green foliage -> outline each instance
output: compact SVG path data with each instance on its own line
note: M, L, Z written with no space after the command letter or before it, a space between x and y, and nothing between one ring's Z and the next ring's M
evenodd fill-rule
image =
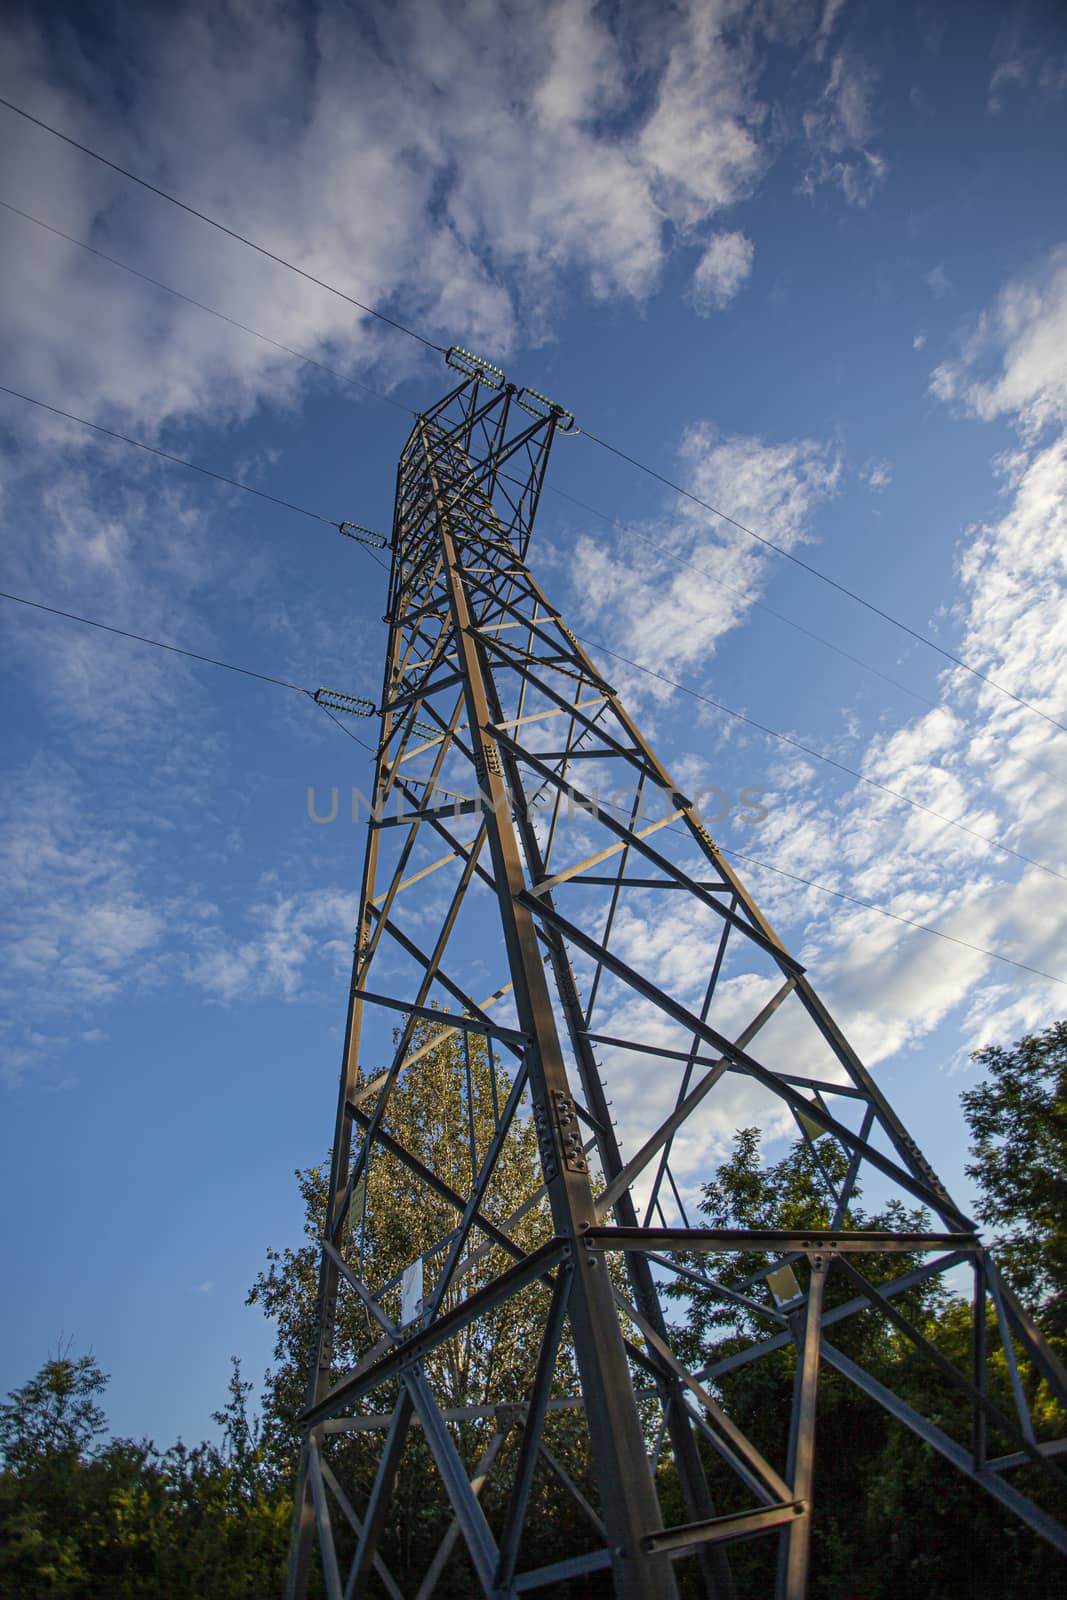
M1062 1563L1050 1548L824 1361L819 1386L811 1600L954 1600L963 1593L985 1600L1011 1593L1055 1593ZM831 1218L824 1173L837 1183L847 1166L848 1156L830 1138L798 1143L777 1163L762 1165L758 1130L740 1131L733 1152L705 1190L701 1208L711 1227L826 1228ZM834 1345L954 1439L970 1440L971 1404L887 1319L871 1310L841 1319L827 1331ZM730 1415L773 1463L784 1465L795 1365L793 1345L721 1375L715 1385ZM683 1285L673 1292L687 1307L679 1342L692 1364L721 1361L776 1330L758 1311L730 1307L708 1291ZM970 1303L953 1297L935 1278L894 1297L893 1303L965 1376L970 1374L974 1323ZM754 1541L730 1551L741 1600L773 1589L773 1541ZM918 1231L928 1224L924 1213L892 1205L873 1215L854 1205L844 1220L849 1228ZM904 1254L861 1257L860 1271L875 1287L909 1271L920 1259ZM769 1256L703 1257L713 1276L732 1282L769 1265ZM722 1510L751 1502L709 1452L708 1474ZM989 1363L993 1396L1007 1414L1012 1410L1006 1363L994 1354ZM825 1307L830 1313L856 1293L837 1265L826 1281ZM1046 1489L1032 1468L1010 1477L1015 1486L1041 1503ZM753 1283L746 1292L755 1304L774 1305L765 1285ZM1062 1431L1063 1419L1048 1410L1048 1436ZM1039 1387L1024 1366L1023 1381L1039 1401ZM993 1429L993 1452L1013 1448ZM988 1340L995 1349L997 1332L991 1321ZM803 1288L804 1266L794 1266Z
M393 1090L384 1124L387 1133L465 1199L497 1129L497 1109L503 1109L513 1084L498 1060L491 1064L482 1036L440 1038L441 1024L425 1021L416 1026L409 1053L423 1052ZM327 1213L329 1169L325 1163L296 1174L304 1209L304 1246L270 1253L247 1298L276 1322L275 1365L267 1376L263 1441L274 1469L290 1483L296 1471L297 1417L304 1404L316 1299L318 1249ZM424 1291L430 1294L447 1252L434 1250L460 1220L458 1211L379 1144L369 1164L365 1205L353 1207L344 1249L352 1269L378 1292L387 1315L400 1315L399 1275L418 1257L424 1257ZM550 1292L536 1282L431 1352L424 1363L435 1395L446 1408L522 1400L532 1384ZM382 1537L383 1555L402 1589L415 1591L452 1516L420 1427L410 1429ZM538 1200L515 1221L509 1221L542 1184L536 1134L528 1114L515 1116L480 1210L527 1250L552 1233L546 1199ZM523 1549L523 1563L537 1566L589 1545L589 1529L567 1494L551 1475L539 1468L531 1501L530 1544ZM323 1456L357 1501L370 1493L384 1434L380 1431L327 1437ZM380 1325L354 1295L343 1292L338 1303L334 1355L336 1375L351 1368L381 1337ZM469 1256L441 1302L447 1312L509 1266L512 1258L475 1227L468 1240ZM553 1452L594 1500L583 1419L576 1412L553 1412L547 1430ZM482 1494L491 1525L503 1518L518 1435L514 1430ZM460 1541L437 1591L442 1600L467 1600L476 1584ZM479 1419L455 1427L456 1442L471 1473L493 1433L493 1422ZM554 1393L574 1393L577 1381L571 1346L564 1341L555 1366ZM394 1387L371 1395L368 1408L387 1415L397 1393ZM348 1552L346 1529L334 1526L342 1560Z
M291 1502L264 1467L255 1425L249 1421L245 1405L248 1391L235 1361L228 1404L214 1416L223 1428L223 1445L175 1446L161 1454L149 1442L114 1439L98 1449L92 1443L106 1424L97 1399L108 1383L91 1355L74 1360L66 1354L48 1360L31 1381L12 1393L2 1413L6 1469L0 1476L0 1598L68 1597L72 1600L184 1600L209 1594L219 1600L252 1600L279 1591L286 1558Z
M430 1050L401 1078L390 1099L385 1125L389 1134L438 1175L454 1192L466 1196L497 1127L494 1106L503 1106L512 1084L498 1062L491 1068L483 1038L472 1035L468 1051L455 1034ZM259 1274L247 1298L276 1323L275 1366L267 1379L266 1441L280 1472L295 1463L296 1418L304 1403L317 1285L318 1242L324 1231L328 1197L328 1163L296 1173L305 1213L304 1230L308 1242L298 1250L268 1251L268 1270ZM346 1250L353 1269L374 1288L392 1283L380 1302L388 1315L399 1316L399 1275L416 1257L425 1256L425 1285L428 1293L445 1254L428 1254L459 1221L455 1207L433 1192L396 1158L377 1147L369 1164L365 1206L353 1207ZM441 1403L456 1406L520 1398L530 1383L536 1351L528 1337L533 1319L543 1317L545 1290L535 1285L436 1349L426 1364ZM529 1118L516 1119L505 1141L482 1210L494 1223L503 1224L529 1197L541 1180L536 1140ZM339 1301L334 1354L338 1373L352 1367L382 1336L378 1322L351 1294ZM447 1311L501 1272L511 1259L495 1245L453 1282L442 1304ZM531 1248L548 1230L543 1200L507 1230L523 1248ZM424 1023L417 1027L411 1048L414 1054L440 1032L438 1024ZM472 1252L486 1242L477 1228L469 1238Z
M988 1071L988 1081L963 1093L961 1099L972 1137L973 1160L966 1170L980 1190L978 1215L998 1229L998 1259L1014 1287L1038 1315L1049 1335L1067 1339L1067 1021L1060 1021L1039 1034L1026 1036L1009 1049L990 1047L976 1052L973 1059Z
M106 1427L106 1418L96 1399L109 1382L91 1353L73 1360L67 1348L46 1360L37 1374L19 1389L12 1391L0 1409L0 1454L9 1470L22 1475L58 1457L73 1463L90 1453L94 1439Z
M102 1440L107 1379L94 1357L60 1349L0 1406L0 1600L194 1600L256 1600L282 1591L290 1525L296 1415L302 1407L315 1302L317 1250L326 1212L326 1172L316 1167L298 1174L308 1240L299 1250L273 1252L248 1297L276 1321L275 1363L260 1416L249 1415L250 1389L235 1360L225 1401L213 1414L221 1440L159 1451L149 1441ZM1059 1592L1062 1564L1047 1546L824 1362L819 1391L815 1542L809 1600L950 1600ZM987 1080L963 1095L982 1219L997 1229L1006 1272L1061 1349L1067 1328L1067 1030L1065 1021L1009 1048L978 1052ZM431 1048L402 1080L388 1111L387 1129L463 1195L496 1127L492 1076L482 1040L472 1040L469 1063L460 1037ZM763 1164L758 1131L749 1128L704 1191L700 1209L710 1226L822 1229L832 1220L826 1181L839 1182L849 1159L830 1137L796 1144L780 1161ZM378 1152L344 1249L373 1285L387 1285L454 1225L457 1213L446 1201L432 1198L394 1158ZM431 1379L446 1404L521 1398L532 1377L547 1291L535 1284L483 1326L460 1335L437 1353ZM952 1438L969 1439L970 1403L886 1318L870 1310L838 1320L828 1332L834 1344ZM383 1551L404 1592L414 1592L451 1515L423 1436L413 1428L383 1538ZM673 1333L680 1355L691 1365L722 1362L778 1329L767 1283L757 1278L746 1291L750 1304L733 1306L692 1280L673 1286L681 1324ZM727 1370L711 1381L730 1414L770 1460L783 1464L795 1369L792 1343L762 1360ZM916 1284L893 1302L962 1374L970 1373L974 1333L971 1303L952 1297L936 1278ZM539 1466L520 1566L532 1568L589 1545L591 1532L560 1484ZM511 1130L485 1211L500 1224L520 1207L541 1180L535 1138L525 1116ZM550 1448L595 1504L582 1414L562 1409L549 1417ZM370 1488L381 1434L329 1439L327 1456L358 1497ZM730 1552L740 1600L773 1591L774 1540L735 1545ZM379 1329L348 1295L338 1329L337 1367L349 1367L378 1340ZM1025 1362L1021 1374L1040 1439L1062 1434L1065 1420ZM922 1229L925 1214L894 1205L869 1215L856 1200L844 1223L851 1228ZM690 1267L730 1281L758 1271L769 1257L692 1257ZM706 1464L719 1510L739 1508L751 1498L708 1449ZM504 1451L482 1496L491 1525L500 1528L514 1456ZM438 1592L442 1600L467 1600L476 1585L460 1541ZM993 1398L1010 1415L1010 1381L991 1312L987 1333ZM507 1257L490 1246L450 1293L449 1305L500 1272ZM862 1258L862 1273L877 1287L916 1264L900 1254ZM526 1249L551 1227L542 1201L508 1229ZM658 1474L668 1520L686 1520L672 1464L666 1456ZM1040 1472L1030 1466L1009 1476L1020 1491L1056 1510ZM485 1447L492 1425L471 1422L456 1431L470 1466ZM831 1313L856 1292L838 1264L826 1283L826 1307ZM577 1387L572 1352L565 1342L557 1365L555 1393ZM608 1592L606 1578L556 1589L583 1599ZM695 1563L676 1567L683 1597L695 1592ZM428 1254L425 1284L432 1286L440 1257ZM1013 1448L993 1425L991 1452ZM418 1031L413 1049L430 1041L429 1026ZM499 1072L497 1104L511 1087ZM382 1302L396 1310L395 1283Z

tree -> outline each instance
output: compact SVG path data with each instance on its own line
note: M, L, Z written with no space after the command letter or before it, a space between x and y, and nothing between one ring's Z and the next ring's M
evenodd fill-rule
M91 1454L94 1439L106 1428L106 1417L97 1400L109 1381L91 1353L72 1360L68 1346L47 1359L37 1373L24 1386L9 1393L7 1401L0 1406L0 1454L9 1469L22 1475L60 1457L70 1464Z
M279 1590L285 1565L292 1502L264 1470L255 1425L245 1411L248 1391L235 1361L226 1407L213 1414L223 1430L223 1444L175 1445L161 1454L150 1442L114 1439L99 1447L94 1442L105 1422L95 1398L108 1382L91 1355L73 1361L66 1352L47 1361L35 1378L14 1393L1 1413L7 1470L0 1474L0 1598L7 1600L155 1600L190 1600L209 1593L213 1600L255 1600Z
M1061 1559L1029 1530L824 1362L819 1382L811 1600L888 1600L921 1595L924 1600L954 1600L963 1593L985 1600L1011 1593L1055 1592ZM712 1226L820 1229L828 1226L831 1208L820 1166L835 1183L847 1164L847 1155L827 1136L814 1149L801 1140L778 1162L763 1166L757 1129L740 1131L732 1154L705 1189L701 1209ZM881 1316L871 1310L835 1323L829 1333L834 1345L950 1436L963 1443L970 1437L970 1401ZM784 1460L785 1424L790 1409L795 1357L791 1347L721 1375L715 1385L730 1415L774 1463ZM767 1328L756 1313L726 1307L708 1291L678 1289L687 1313L680 1339L690 1362L715 1362L738 1351ZM971 1304L955 1297L934 1277L893 1298L912 1324L967 1376L970 1370L973 1326ZM773 1588L774 1541L766 1539L730 1551L739 1594L745 1600ZM873 1216L855 1205L844 1220L846 1228L923 1230L926 1214L892 1206ZM858 1268L875 1287L910 1270L918 1259L901 1254L859 1257ZM769 1261L748 1255L704 1259L714 1277L740 1280ZM1013 1409L1006 1367L991 1361L994 1396L1005 1414ZM722 1509L733 1508L734 1483L709 1460L709 1474ZM1048 1498L1039 1473L1028 1466L1011 1481L1042 1504ZM826 1282L825 1307L829 1313L853 1291L836 1270ZM753 1283L748 1296L772 1304L766 1288ZM1012 1448L995 1442L991 1429L991 1453ZM995 1347L995 1324L990 1323L989 1348Z
M513 1083L480 1034L440 1036L450 1018L442 1012L441 1022L419 1021L408 1051L419 1059L402 1073L390 1099L383 1129L462 1197L469 1195ZM304 1405L317 1286L318 1246L325 1224L329 1170L326 1163L296 1173L304 1206L306 1243L299 1249L272 1250L247 1299L276 1322L275 1365L266 1382L265 1440L277 1470L290 1481L295 1470L299 1413ZM348 1263L394 1319L400 1312L400 1275L416 1258L423 1257L426 1294L431 1292L445 1255L438 1247L458 1223L459 1213L380 1142L371 1151L365 1190L357 1190L344 1248ZM550 1292L536 1282L433 1350L424 1362L435 1396L444 1407L524 1400L533 1379ZM420 1578L451 1514L420 1429L411 1428L383 1539L383 1552L401 1587ZM546 1198L535 1199L522 1216L511 1220L541 1186L540 1157L528 1106L522 1106L511 1124L480 1211L526 1251L552 1233ZM538 1560L553 1560L575 1529L575 1509L555 1481L538 1478L528 1521L537 1529ZM381 1338L381 1326L354 1295L343 1292L338 1304L334 1357L338 1377ZM476 1228L468 1239L467 1256L441 1304L447 1311L510 1266L511 1257ZM326 1438L323 1448L342 1482L369 1492L383 1435L356 1433ZM583 1421L564 1411L551 1414L552 1448L589 1492ZM456 1429L461 1452L472 1471L495 1426L489 1420L463 1423ZM482 1496L491 1521L506 1496L510 1468L502 1455ZM573 1393L578 1387L571 1346L564 1340L556 1363L555 1393ZM454 1570L436 1591L441 1596L470 1594L473 1582L460 1545ZM387 1411L392 1402L392 1391L370 1396L375 1411Z
M998 1229L997 1247L1000 1262L1017 1292L1030 1304L1049 1336L1067 1339L1067 1021L1060 1021L1038 1034L1025 1036L1009 1049L991 1045L974 1053L972 1059L987 1070L988 1080L960 1096L971 1134L973 1160L965 1170L979 1187L978 1217Z
M402 1075L391 1097L384 1126L391 1137L428 1166L457 1193L466 1196L497 1126L497 1115L512 1086L498 1060L491 1065L483 1037L474 1034L467 1048L455 1033L427 1051ZM296 1173L305 1210L304 1231L308 1242L298 1250L268 1251L268 1269L258 1275L246 1299L276 1322L275 1369L267 1377L267 1427L269 1443L282 1470L290 1468L297 1439L296 1419L304 1403L317 1284L318 1244L325 1226L329 1169L327 1162ZM378 1145L371 1153L365 1190L359 1190L350 1215L345 1252L351 1266L381 1297L382 1308L395 1318L400 1312L400 1275L416 1258L424 1257L428 1292L441 1259L430 1253L459 1221L456 1210L385 1149ZM426 1364L442 1404L459 1406L522 1397L533 1374L533 1354L526 1336L546 1291L535 1288L504 1303L492 1316L442 1344ZM541 1183L536 1137L529 1116L514 1118L481 1210L501 1227ZM351 1295L343 1295L338 1307L334 1357L338 1372L350 1369L382 1335L376 1319ZM445 1309L465 1299L509 1265L507 1253L495 1245L453 1283L444 1300ZM507 1230L521 1247L530 1248L547 1233L547 1201L541 1200ZM419 1022L409 1052L417 1054L442 1030L436 1023ZM477 1252L486 1241L475 1229L468 1248Z

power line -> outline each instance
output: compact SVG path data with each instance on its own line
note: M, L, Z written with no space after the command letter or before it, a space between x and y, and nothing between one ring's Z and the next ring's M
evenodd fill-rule
M274 252L125 168L6 99L0 96L1 105L103 165L217 230L346 302L369 315L414 339L426 347L444 354L445 348L371 306L364 304L342 290L291 262Z
M167 643L39 602L8 592L0 591L0 598L138 642L144 643L165 651L246 676L295 692L313 697L314 691L280 678Z
M341 529L341 523L260 489L99 424L0 384L0 392L78 424L118 441L152 454L173 464L177 464L252 495L331 527ZM388 570L383 562L368 548L367 553L384 570Z
M960 820L951 818L826 754L768 726L722 702L660 672L636 662L585 636L576 635L582 642L624 664L662 682L787 745L901 801L913 808L957 829L1056 878L1067 881L1067 875L1003 843L995 837L985 835Z
M576 430L594 443L688 499L812 575L960 668L1065 733L1067 726L930 638L795 554L614 445L585 429ZM446 355L446 347L429 339L399 321L359 301L352 296L118 164L1 96L1 105L84 154L233 239L435 351Z
M372 755L378 754L372 747L347 728L322 704L314 699L314 692L300 685L141 635L0 590L0 597L67 620L71 620L173 653L262 681L306 696L323 711L348 737L353 739ZM724 853L793 881L856 905L862 908L973 951L987 957L1067 987L1066 980L991 950L970 943L933 926L902 915L727 847L717 846ZM671 832L682 833L676 827Z
M693 571L730 593L736 594L749 606L761 610L857 666L931 708L936 708L940 703L914 689L761 600L747 594L706 569L666 548L649 536L554 485L547 485L549 491L604 521L625 537L636 539L650 547L661 558Z
M363 382L339 371L304 352L287 345L128 264L90 244L63 231L0 198L0 207L144 282L321 371L341 382L355 387L412 417L418 414L411 408Z
M577 430L592 442L761 543L933 651L1061 731L1067 732L1067 726L909 625L781 545L754 530L616 446L585 429ZM395 319L363 303L334 286L104 156L1 96L1 105L122 176L301 277L439 353L446 354L446 348Z
M0 599L8 600L67 620L71 620L126 639L146 644L164 651L258 680L305 696L329 717L340 730L374 756L378 753L373 748L349 729L324 705L316 697L316 691L274 676L126 630L109 624L4 591L0 591Z
M324 705L319 701L315 701L315 703L325 714L344 734L355 741L373 756L377 757L378 752L369 744L356 734L343 723Z
M579 431L592 442L686 498L801 568L960 668L1038 716L1061 731L1067 732L1067 726L940 645L928 636L913 628L794 553L739 521L649 466L585 429Z
M923 923L828 886L724 846L716 845L723 853L801 884L878 914L971 951L1066 987L1067 981L1045 971L962 939L934 926Z
M174 464L178 464L233 487L332 527L341 526L336 520L329 518L228 476L101 425L1 384L0 392L124 443L150 453Z

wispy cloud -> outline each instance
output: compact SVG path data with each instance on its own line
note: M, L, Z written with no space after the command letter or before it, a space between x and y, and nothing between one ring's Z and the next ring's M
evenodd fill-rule
M931 375L931 390L940 400L957 402L968 412L985 421L1004 416L1016 424L1025 439L1033 439L1044 427L1067 420L1067 243L1056 247L1033 273L1007 284L992 307L980 315L962 339L959 355L940 364Z
M839 187L849 205L864 208L887 178L889 167L888 161L874 146L875 131L873 109L875 73L853 48L842 46L833 53L818 100L802 114L802 122L809 158L800 185L802 193L812 194L825 184ZM822 59L817 47L816 60Z
M735 297L751 273L754 253L752 241L739 231L717 233L709 240L693 275L691 294L694 306L703 315L707 315L713 310L721 310Z
M609 617L620 650L671 675L709 662L724 635L744 625L766 582L767 552L739 530L686 499L679 501L672 516L634 529L641 539L621 537L611 545L584 532L575 543L571 574L579 605L592 627ZM688 428L680 447L686 487L708 503L728 509L731 516L788 549L813 536L812 518L819 505L837 491L841 464L830 446L809 439L777 444L755 437L721 437L709 423ZM613 666L613 678L632 700L671 698L671 688ZM680 566L663 556L663 552L692 565Z

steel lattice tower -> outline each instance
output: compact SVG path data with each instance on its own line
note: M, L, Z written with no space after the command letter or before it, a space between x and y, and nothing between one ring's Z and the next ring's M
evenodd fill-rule
M770 1533L779 1541L777 1600L802 1600L809 1562L818 1369L831 1366L1065 1554L1067 1532L1009 1481L1011 1467L1033 1463L1062 1486L1051 1446L1038 1444L1019 1372L1021 1357L1067 1405L1067 1376L896 1114L633 720L528 570L527 551L553 436L574 424L568 414L458 351L449 355L469 376L416 422L398 466L380 735L334 1140L289 1582L292 1600L305 1595L316 1543L330 1600L398 1590L378 1547L406 1441L419 1428L455 1518L417 1594L423 1600L461 1537L483 1594L505 1597L608 1568L619 1597L672 1597L678 1557L697 1563L707 1595L733 1600L728 1542ZM816 1234L695 1229L671 1163L678 1145L691 1172L703 1114L743 1087L747 1117L780 1129L786 1116L824 1174L830 1227ZM662 1286L681 1279L749 1311L767 1331L725 1367L794 1347L796 1372L786 1459L769 1462L715 1399L718 1365L692 1372L671 1349ZM473 1105L471 1048L494 1070L492 1136L471 1142L465 1182L393 1133L389 1109L406 1081L446 1039ZM865 1310L883 1318L967 1398L973 1433L964 1445L898 1398L832 1343L833 1324ZM547 1443L547 1420L564 1412L585 1429L598 1506L568 1482L590 1522L586 1546L535 1572L524 1568L522 1537L535 1469L569 1477ZM434 1362L449 1340L521 1301L532 1329L530 1383L519 1396L450 1408L436 1388ZM361 1250L369 1179L384 1161L450 1222L400 1282L376 1283ZM976 1339L969 1373L950 1365L900 1309L906 1290L962 1265L973 1274ZM873 1234L850 1230L847 1209L861 1178L933 1216L938 1232ZM533 1121L540 1158L523 1203L505 1215L493 1198L507 1141ZM339 1296L361 1306L376 1335L353 1366L335 1359ZM709 1446L736 1475L746 1508L716 1512L702 1464ZM343 1442L379 1442L373 1481L360 1495L340 1481ZM669 1460L686 1509L684 1526L665 1526L654 1464ZM1016 1407L1010 1416L990 1396L991 1345L1008 1368ZM868 1281L865 1257L909 1256L909 1270ZM680 945L703 949L699 977L670 959L676 931ZM491 1473L506 1487L492 1527L480 1492ZM622 1138L613 1124L605 1084L628 1094ZM466 1461L457 1442L459 1423L474 1427L484 1454ZM572 1350L579 1383L559 1394L563 1347ZM848 1285L831 1314L823 1306L828 1274ZM737 1276L737 1258L750 1251L757 1270ZM837 1145L836 1180L823 1152ZM339 1530L354 1553L338 1560Z

